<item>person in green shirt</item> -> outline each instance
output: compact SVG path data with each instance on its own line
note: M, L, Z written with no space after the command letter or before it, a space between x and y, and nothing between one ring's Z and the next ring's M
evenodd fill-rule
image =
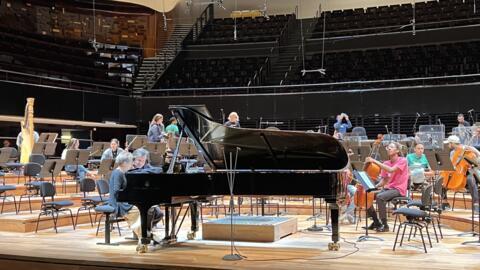
M176 135L174 136L179 136L179 129L177 125L177 121L175 117L171 117L170 119L170 123L165 129L165 131L168 135L170 133Z
M434 176L434 172L431 169L428 161L424 153L424 148L423 144L418 143L415 147L414 152L407 155L407 160L410 171L410 177L413 184L419 185L424 183L425 179Z

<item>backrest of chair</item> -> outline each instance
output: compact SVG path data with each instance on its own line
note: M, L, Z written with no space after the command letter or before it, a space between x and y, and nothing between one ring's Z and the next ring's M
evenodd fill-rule
M355 136L366 136L366 129L363 127L354 127L351 132L352 135Z
M24 165L24 176L36 176L40 173L41 169L41 165L37 163L29 162Z
M54 197L56 193L55 187L52 183L48 182L42 182L40 186L40 195L43 199L46 197Z
M431 185L427 185L422 191L421 202L422 200L422 205L426 207L430 207L432 204L432 192L433 186Z
M39 165L44 165L46 159L44 155L40 154L31 154L29 160L29 162L36 163L41 164Z
M90 178L83 178L85 179L81 179L79 184L80 186L80 192L86 193L95 191L96 187L96 185L95 180L94 180Z
M18 157L18 150L16 148L12 147L8 147L5 149L11 149L10 160L16 160Z
M103 179L101 179L96 181L97 188L98 194L99 192L100 197L103 197L101 196L109 193L109 185L107 181Z

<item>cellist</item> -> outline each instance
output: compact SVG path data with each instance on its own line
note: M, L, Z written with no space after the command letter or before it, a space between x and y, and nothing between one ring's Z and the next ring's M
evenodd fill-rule
M406 158L400 156L401 145L395 142L391 142L386 148L389 159L383 163L370 157L367 157L365 162L377 164L381 169L380 177L380 181L376 184L376 188L382 188L382 190L376 194L376 198L379 212L379 219L373 205L368 209L369 216L373 218L373 223L367 228L372 230L374 229L379 232L388 232L389 228L387 220L387 210L386 206L388 202L397 197L406 196L408 185L409 172Z
M457 150L463 152L468 151L474 154L476 158L480 158L480 153L475 147L462 145L459 137L454 135L448 136L447 143L448 143L450 150L451 148L450 157L455 167L461 160L456 160L454 155ZM479 213L480 210L478 202L478 190L474 176L468 171L467 176L467 186L472 198L474 212ZM463 159L463 156L461 156L457 158Z

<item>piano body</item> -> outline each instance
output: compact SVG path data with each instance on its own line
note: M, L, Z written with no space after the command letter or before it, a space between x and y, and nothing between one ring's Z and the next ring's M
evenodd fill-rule
M194 143L209 168L206 172L196 173L127 174L127 186L117 194L118 201L127 202L137 206L141 214L142 232L140 251L145 251L151 239L147 238L147 211L151 206L163 204L170 208L174 197L190 198L192 214L192 229L195 233L198 218L197 203L206 197L217 195L230 195L229 183L227 179L228 174L235 176L233 194L237 196L257 195L268 196L297 195L312 196L316 198L324 198L329 204L331 211L332 237L333 242L328 247L332 249L338 248L339 233L338 222L338 206L337 201L346 195L340 180L340 172L348 165L348 156L343 146L334 138L325 134L290 131L238 128L226 127L214 121L204 105L193 105L189 106L169 106L182 129ZM166 210L166 238L175 238L175 212ZM172 219L172 234L168 235L169 225L168 218ZM233 162L229 163L231 154Z

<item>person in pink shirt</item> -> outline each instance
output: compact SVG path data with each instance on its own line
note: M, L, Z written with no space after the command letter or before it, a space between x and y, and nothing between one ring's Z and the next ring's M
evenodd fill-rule
M388 232L389 228L387 220L387 210L385 205L395 197L406 196L408 186L409 172L407 159L400 156L400 144L393 142L386 147L389 158L390 159L382 163L372 158L368 157L366 158L366 162L376 163L382 169L380 177L380 181L376 184L376 188L384 188L376 194L376 197L380 220L377 216L377 214L373 206L368 209L369 216L372 217L374 222L367 229L375 229L379 232Z

